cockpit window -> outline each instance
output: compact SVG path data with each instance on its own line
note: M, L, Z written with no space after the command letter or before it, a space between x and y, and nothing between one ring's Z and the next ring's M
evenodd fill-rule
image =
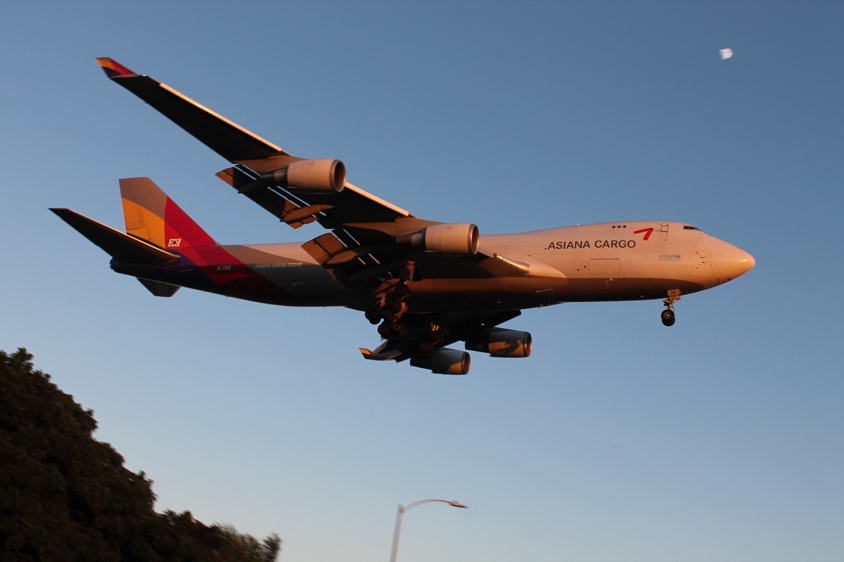
M699 229L693 226L689 225L684 225L684 230L699 230Z

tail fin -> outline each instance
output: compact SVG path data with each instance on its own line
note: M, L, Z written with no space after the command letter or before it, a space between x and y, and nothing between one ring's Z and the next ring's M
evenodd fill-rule
M136 178L120 179L120 185L126 229L127 233L151 242L162 248L177 250L192 247L213 246L217 243L149 178Z

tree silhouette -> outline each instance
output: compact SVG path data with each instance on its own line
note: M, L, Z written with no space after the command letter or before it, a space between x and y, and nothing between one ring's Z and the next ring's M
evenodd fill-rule
M85 410L50 381L50 376L33 368L31 354L22 348L10 355L0 350L0 560L124 561L131 562L231 560L237 562L273 562L280 551L281 541L275 533L260 541L229 526L208 526L194 519L191 513L155 513L152 483L142 472L136 474L123 467L124 458L108 444L95 440L92 435L97 426L91 410Z

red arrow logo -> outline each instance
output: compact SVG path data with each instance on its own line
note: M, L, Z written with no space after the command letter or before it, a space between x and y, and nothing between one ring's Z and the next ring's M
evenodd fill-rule
M643 241L647 241L649 239L655 228L651 227L650 228L646 228L634 231L633 230L633 234L637 234L644 233Z

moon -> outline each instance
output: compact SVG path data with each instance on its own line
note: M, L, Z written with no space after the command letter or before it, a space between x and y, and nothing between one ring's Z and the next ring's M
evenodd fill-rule
M719 51L720 56L722 60L726 60L732 58L734 53L732 49L730 48L724 48Z

